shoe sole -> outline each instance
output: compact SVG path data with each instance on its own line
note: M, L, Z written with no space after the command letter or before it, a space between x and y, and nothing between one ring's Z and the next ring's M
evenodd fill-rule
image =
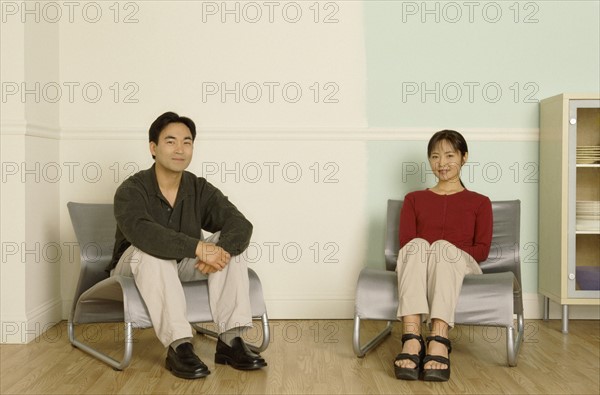
M450 374L449 370L424 370L423 375L423 381L439 382L448 381L450 376Z
M414 381L419 379L419 369L414 369L395 367L395 376L397 379L404 380Z
M188 379L196 379L203 378L207 376L211 373L209 370L198 373L188 373L179 371L172 368L168 362L166 362L166 369L169 371L175 376L179 378Z
M267 363L259 363L247 365L241 365L236 363L229 357L225 355L219 354L215 354L215 364L227 365L231 366L235 369L240 370L257 370L267 366Z

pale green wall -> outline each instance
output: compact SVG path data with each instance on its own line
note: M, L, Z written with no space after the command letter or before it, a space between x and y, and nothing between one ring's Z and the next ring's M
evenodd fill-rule
M368 98L367 105L370 126L419 127L427 126L460 128L465 127L538 127L538 107L535 100L565 92L599 91L600 54L599 1L475 2L472 13L473 23L469 22L469 8L463 5L469 2L418 1L365 1ZM440 83L440 98L437 104L433 95L427 95L423 101L419 94L403 96L403 82L406 94L411 84L425 83L428 89L433 89L436 82ZM493 18L494 3L498 5L502 15L497 23L488 23L482 15L485 7L488 19ZM424 3L429 10L439 9L439 23L434 22L436 15L425 15L425 24L420 20ZM462 17L457 23L449 23L456 8L447 4L460 6ZM516 3L519 9L519 23L514 22ZM501 89L501 96L493 103L496 95L494 86ZM457 100L456 85L461 88L462 96ZM410 15L411 7L418 7L417 15ZM469 85L473 86L472 103L469 99ZM490 84L485 97L482 91L486 84ZM523 23L528 15L533 23Z
M536 129L539 125L539 100L563 92L598 92L600 88L600 54L599 1L563 1L519 2L519 22L515 23L515 2L474 2L473 23L469 22L469 10L464 2L425 2L429 10L439 7L439 23L434 20L435 14L427 14L425 22L420 21L423 2L367 1L365 5L367 62L367 102L369 126L421 130L457 129L484 130L497 133L499 129ZM538 142L508 141L469 141L470 161L473 165L463 177L474 176L473 181L465 180L468 188L487 195L493 200L520 199L522 203L521 250L524 291L537 293L538 175ZM423 133L422 141L372 141L368 143L368 188L367 211L370 219L368 265L382 265L385 207L387 198L401 198L409 191L435 185L431 175L423 183L420 175L407 175L414 163L426 165L426 143L431 133ZM433 90L436 82L440 82L439 103L431 93L423 99L420 94L408 95L406 89L423 84ZM487 22L481 13L487 7L489 20L493 19L496 5L500 7L502 15L496 23ZM456 4L464 14L456 24L449 21L455 17ZM503 91L497 101L492 103L496 86ZM456 101L456 85L462 88L462 96ZM487 101L482 92L484 84L489 84ZM473 95L469 97L469 85L474 86ZM527 15L534 23L523 23Z

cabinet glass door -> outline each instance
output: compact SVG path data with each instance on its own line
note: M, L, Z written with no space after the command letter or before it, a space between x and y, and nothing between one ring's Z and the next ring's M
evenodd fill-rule
M570 100L569 105L569 142L568 146L569 156L569 195L568 274L568 296L574 298L600 298L600 100Z

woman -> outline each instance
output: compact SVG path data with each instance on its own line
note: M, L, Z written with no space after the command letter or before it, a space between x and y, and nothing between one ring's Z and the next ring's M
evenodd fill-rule
M491 204L489 198L466 189L460 178L460 172L468 157L468 148L465 140L460 133L450 130L444 130L434 134L428 144L427 152L430 166L438 181L434 188L408 193L405 198L400 217L400 250L397 265L399 297L398 317L402 322L403 331L402 342L402 351L396 358L394 367L397 379L417 380L422 372L423 381L447 381L450 376L450 362L448 358L451 351L451 344L448 338L449 329L454 325L454 314L463 279L466 274L482 274L478 263L487 259L491 243L493 222ZM424 343L421 333L421 321L428 319L431 325L431 333Z

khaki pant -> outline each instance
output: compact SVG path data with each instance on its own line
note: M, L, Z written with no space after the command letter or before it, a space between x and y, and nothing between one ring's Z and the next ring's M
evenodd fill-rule
M454 327L454 315L464 276L468 274L482 274L481 269L475 260L470 255L444 240L440 240L430 244L425 239L417 238L407 243L399 252L396 270L398 275L399 305L397 315L399 319L404 316L421 314L423 319L440 319L448 323L450 327Z
M112 275L120 275L133 277L148 310L152 324L159 339L166 348L175 340L192 337L192 329L186 317L186 302L182 282L199 280L208 278L195 268L196 258L185 258L178 264L176 260L166 260L157 258L142 251L131 245L121 257ZM241 254L231 258L230 263L221 271L208 275L209 302L212 315L220 333L236 327L252 326L252 322L247 263ZM216 233L204 241L214 243L218 241L219 233Z

